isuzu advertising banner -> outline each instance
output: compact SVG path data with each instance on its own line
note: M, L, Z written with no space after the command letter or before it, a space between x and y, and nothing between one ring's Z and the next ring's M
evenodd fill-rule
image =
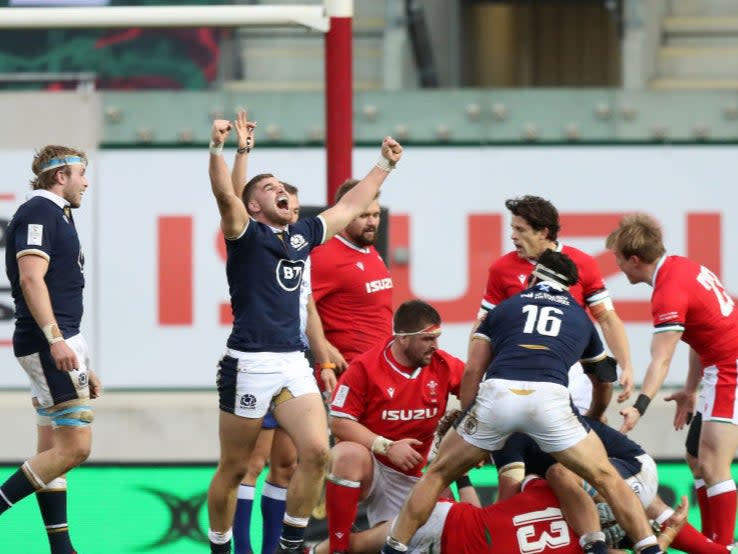
M650 213L662 223L669 252L693 257L716 273L730 293L738 290L738 262L734 255L738 241L738 195L732 170L738 153L738 146L598 146L410 147L382 189L381 204L389 209L389 258L395 303L417 296L434 304L444 317L442 347L463 358L469 331L478 308L491 260L512 249L505 199L531 193L550 199L561 212L560 240L595 255L629 334L638 381L647 366L651 329L648 304L651 290L646 284L632 286L619 272L603 241L623 214L637 210ZM92 154L89 170L90 187L75 217L87 258L85 330L93 351L93 362L108 387L139 388L214 387L215 366L229 332L230 314L224 266L225 251L207 175L208 151L204 149L103 150ZM258 148L251 155L249 174L268 171L299 187L303 205L325 204L325 155L320 148ZM8 220L28 189L32 151L3 151L0 160L6 173L0 189L0 229L5 230ZM0 280L0 356L3 360L0 386L25 386L26 379L11 357L12 305L5 275ZM378 157L379 147L355 150L355 177L362 177ZM687 349L681 346L666 382L678 386L686 375ZM230 165L234 151L226 149L226 157Z

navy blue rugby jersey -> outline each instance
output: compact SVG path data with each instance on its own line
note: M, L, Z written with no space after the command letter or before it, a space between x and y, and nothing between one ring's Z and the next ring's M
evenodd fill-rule
M17 256L28 255L38 255L47 259L49 264L45 279L49 293L53 312L62 335L67 338L78 334L83 313L84 259L78 235L67 203L62 197L45 190L35 190L29 196L28 200L20 206L10 221L7 232L6 261L6 270L15 304L16 323L13 339L15 356L25 356L48 348L48 343L42 331L33 317L23 296L19 281Z
M604 347L594 326L585 311L567 291L560 291L544 280L524 291L505 300L486 316L476 333L491 341L493 358L485 377L525 381L542 381L559 383L567 387L569 367L578 361L595 361L605 356Z
M227 343L227 347L241 351L258 351L287 352L305 350L300 337L299 296L307 257L312 249L325 241L325 225L321 217L317 216L299 221L280 232L267 225L251 219L241 237L226 240L227 257L226 270L230 293L234 325Z
M646 453L640 446L625 435L598 420L579 415L580 420L596 434L601 440L609 457L621 476L625 479L640 472L642 464L638 457ZM557 461L552 456L543 452L531 437L522 433L514 433L509 438L502 449L492 452L493 459L498 471L506 466L516 463L525 463L525 474L533 474L544 476L548 468Z

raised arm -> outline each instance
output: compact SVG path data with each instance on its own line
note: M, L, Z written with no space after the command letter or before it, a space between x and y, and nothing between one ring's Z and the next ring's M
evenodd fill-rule
M225 237L236 237L242 232L249 220L249 216L241 199L235 194L229 171L222 154L223 146L231 129L231 123L226 120L215 120L212 126L210 148L209 173L212 191L217 203L221 218L221 229Z
M342 230L353 220L364 212L376 197L382 184L390 172L401 158L403 149L399 143L390 137L385 137L382 144L380 160L358 184L344 195L338 203L321 213L326 223L326 240Z
M237 137L237 149L231 174L231 179L234 193L238 198L242 198L243 190L247 182L247 171L249 154L255 143L254 130L255 132L256 122L247 121L247 110L238 110L235 126Z

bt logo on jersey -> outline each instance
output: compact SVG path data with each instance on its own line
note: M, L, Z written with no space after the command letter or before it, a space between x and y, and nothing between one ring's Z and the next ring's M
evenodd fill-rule
M365 283L365 286L367 293L372 294L370 293L378 292L382 290L391 289L393 286L392 278L391 277L370 281Z
M388 410L382 410L382 419L389 421L405 421L430 419L437 416L438 412L438 408L424 408L426 409Z
M278 263L276 272L278 285L287 291L294 291L300 286L302 274L304 268L305 262L301 260L296 261L281 259Z

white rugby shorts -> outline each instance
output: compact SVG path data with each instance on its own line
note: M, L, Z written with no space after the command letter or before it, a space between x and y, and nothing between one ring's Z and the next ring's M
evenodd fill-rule
M560 384L548 382L517 381L492 378L481 383L477 397L470 410L466 413L456 429L460 436L469 443L484 450L493 451L501 448L511 433L520 432L530 435L544 452L559 452L571 447L585 438L588 432L572 407L568 389Z
M217 382L221 410L246 418L262 418L271 408L275 397L287 394L292 397L296 397L311 393L320 394L309 364L303 353L298 351L285 353L265 352L244 352L228 349L219 363Z

